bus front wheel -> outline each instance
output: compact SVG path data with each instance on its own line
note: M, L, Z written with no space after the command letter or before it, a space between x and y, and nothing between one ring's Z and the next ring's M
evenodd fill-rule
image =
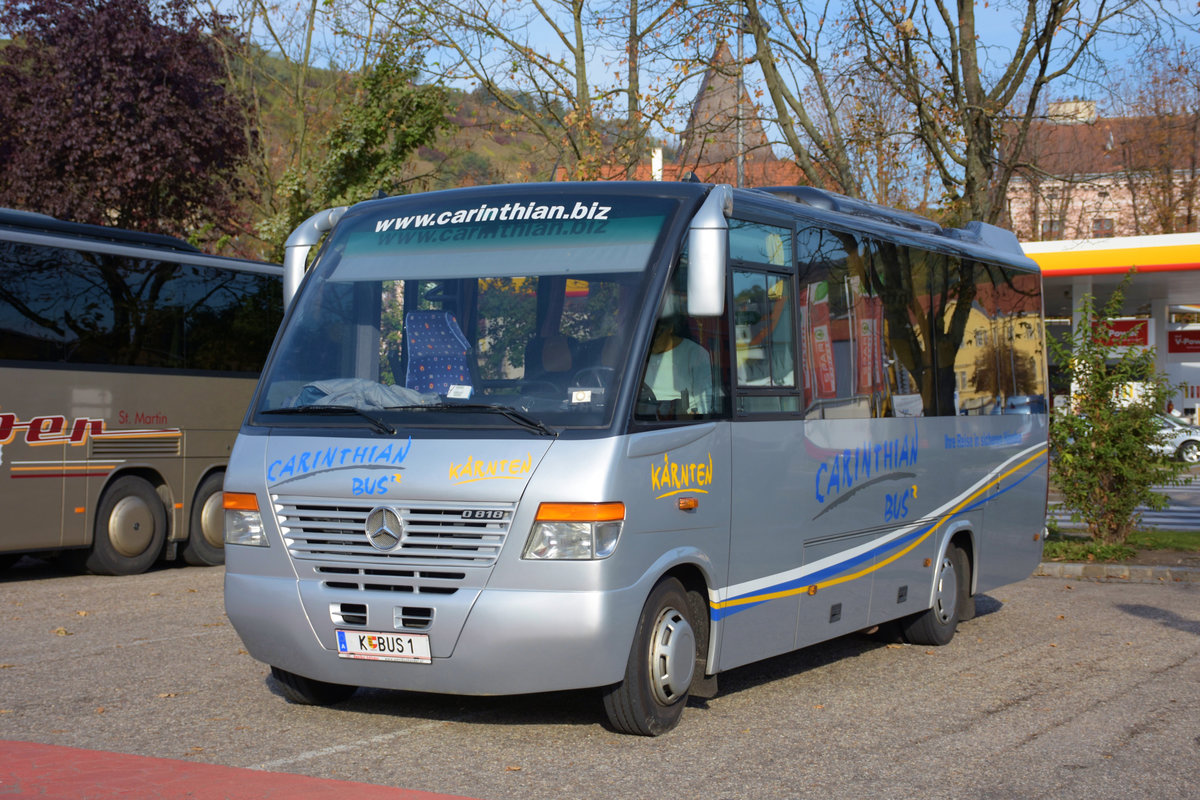
M143 478L128 475L119 478L106 489L100 500L92 549L84 562L85 569L92 573L114 575L130 575L144 572L157 561L162 551L166 534L167 522L165 506L154 487Z
M931 608L903 620L901 626L906 640L913 644L938 646L948 644L954 636L958 622L964 618L970 594L970 568L966 553L959 547L950 545L938 565L938 572L935 578L934 600Z
M272 665L271 673L284 697L289 701L296 704L325 706L340 703L350 698L355 692L357 687L339 684L329 683L304 677L276 667Z
M693 615L684 586L673 577L659 582L650 594L640 615L623 681L605 690L604 703L609 721L617 731L655 737L676 727L686 704L697 661L697 640Z
M224 563L225 557L223 546L223 473L214 473L206 477L199 486L194 497L190 517L188 539L182 554L185 560L189 565L206 566L219 565Z

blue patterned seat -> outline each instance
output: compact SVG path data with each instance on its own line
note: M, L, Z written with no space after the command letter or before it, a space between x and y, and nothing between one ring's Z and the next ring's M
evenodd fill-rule
M413 311L406 315L406 332L408 347L408 360L406 374L406 386L417 391L447 395L451 386L472 386L468 357L470 346L462 332L453 313L445 311Z

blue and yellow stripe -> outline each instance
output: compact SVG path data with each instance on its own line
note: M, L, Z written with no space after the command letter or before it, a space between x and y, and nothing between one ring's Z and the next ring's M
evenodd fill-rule
M1047 464L1045 446L1038 446L1032 453L1028 451L1015 457L1018 462L1000 471L966 493L964 497L951 501L947 510L940 512L935 520L926 525L891 534L877 545L834 564L798 575L767 587L724 599L716 597L710 600L710 616L716 621L763 603L800 594L813 594L821 589L856 580L891 564L914 550L948 522L975 509L1015 488L1043 468ZM1024 471L1019 477L989 497L986 493L1010 477Z

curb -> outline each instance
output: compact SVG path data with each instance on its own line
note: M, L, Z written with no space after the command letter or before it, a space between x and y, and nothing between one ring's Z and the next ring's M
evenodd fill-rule
M1200 583L1200 568L1127 565L1121 564L1041 562L1033 574L1034 576L1081 580L1104 581L1116 581L1132 583Z

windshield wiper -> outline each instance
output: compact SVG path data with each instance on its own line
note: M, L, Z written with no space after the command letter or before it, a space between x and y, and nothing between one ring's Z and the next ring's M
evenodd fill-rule
M302 406L278 408L266 410L260 413L281 415L290 414L336 415L357 415L368 421L377 431L390 435L396 435L396 430L380 418L354 406L342 405L329 405L311 404Z
M521 426L539 434L558 437L559 431L513 407L495 404L446 403L403 407L406 410L425 410L463 412L483 412L500 414Z

